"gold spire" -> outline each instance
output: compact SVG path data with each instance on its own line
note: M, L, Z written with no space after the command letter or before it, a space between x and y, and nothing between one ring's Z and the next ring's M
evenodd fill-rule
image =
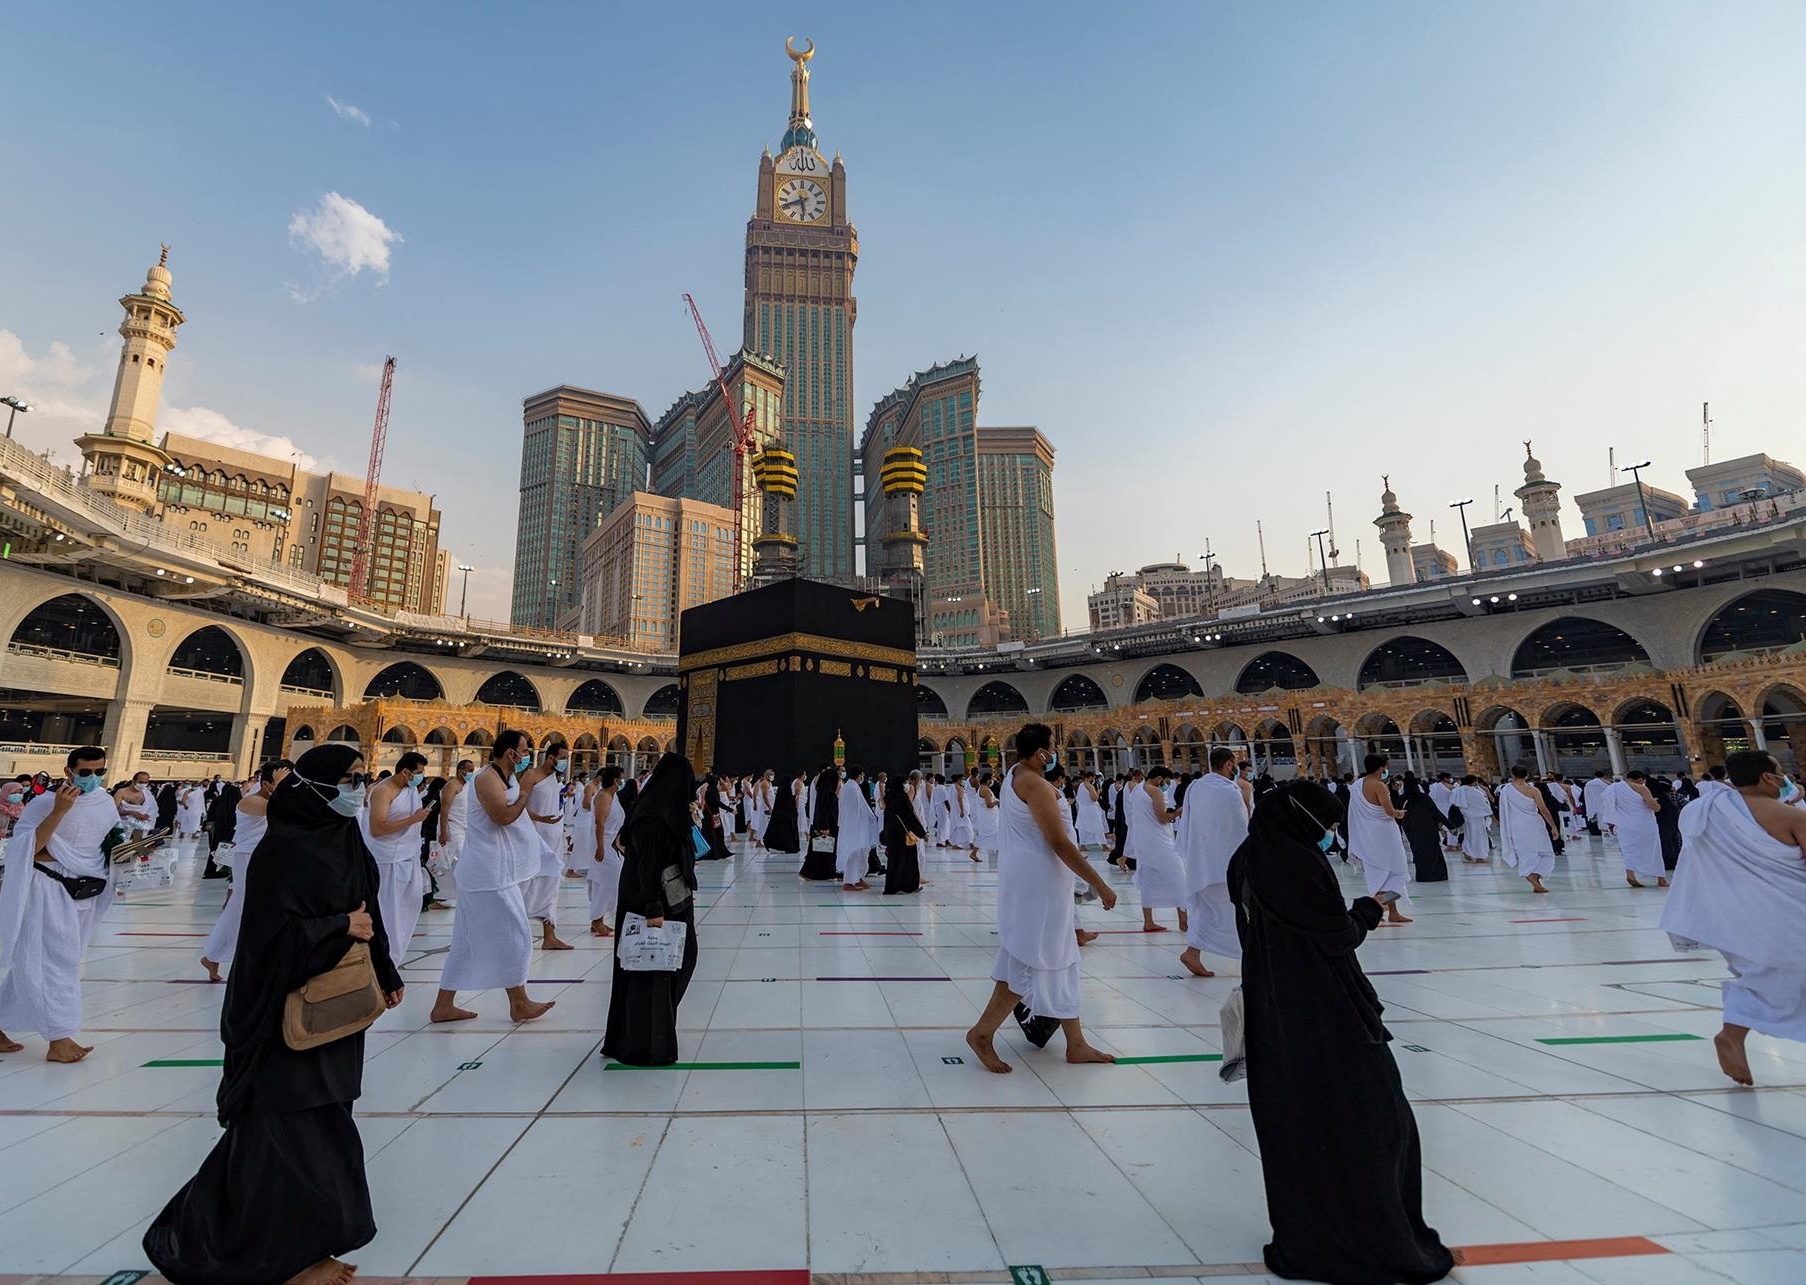
M789 125L792 130L797 128L812 129L808 89L809 73L807 64L814 57L815 47L811 37L805 49L798 50L795 45L795 37L786 37L786 53L794 63L791 78L793 91Z

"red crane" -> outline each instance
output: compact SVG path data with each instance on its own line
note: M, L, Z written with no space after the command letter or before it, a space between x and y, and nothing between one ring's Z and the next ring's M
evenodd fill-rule
M745 463L748 450L756 447L754 410L749 405L742 421L735 422L733 418L733 401L726 378L726 369L720 361L714 344L691 293L685 292L683 298L700 337L726 413L734 424L733 455L734 459L733 504L735 518L734 575L737 584L744 573L744 516Z
M383 368L372 434L363 503L350 578L349 595L353 600L369 601L369 558L376 537L374 520L390 410L390 403L396 360L393 356L387 356Z

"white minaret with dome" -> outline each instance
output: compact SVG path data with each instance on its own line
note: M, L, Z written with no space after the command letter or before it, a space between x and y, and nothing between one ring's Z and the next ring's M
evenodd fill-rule
M158 262L149 269L142 288L119 301L125 313L119 330L124 339L108 414L100 433L85 435L76 441L86 461L85 485L120 503L147 513L156 510L158 477L169 459L155 443L156 423L167 356L177 343L177 331L186 318L170 299L169 245L163 244Z
M1415 565L1411 555L1411 515L1400 510L1397 496L1389 486L1389 476L1383 476L1382 513L1373 523L1379 528L1386 558L1388 583L1394 587L1414 584L1417 580Z
M1549 480L1544 476L1540 462L1532 454L1530 441L1525 441L1526 457L1524 464L1525 483L1513 492L1521 501L1521 511L1529 526L1530 534L1538 560L1544 562L1560 561L1566 557L1565 540L1562 533L1559 514L1560 502L1559 498L1560 484Z

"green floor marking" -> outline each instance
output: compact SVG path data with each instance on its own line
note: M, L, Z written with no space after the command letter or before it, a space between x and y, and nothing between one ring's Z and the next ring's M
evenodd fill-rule
M1012 1285L1051 1285L1053 1279L1044 1267L1037 1266L1010 1266L1009 1271Z
M160 1059L149 1061L141 1065L145 1068L168 1068L223 1067L223 1059Z
M664 1066L637 1066L614 1062L607 1063L604 1069L609 1071L712 1071L765 1070L800 1070L801 1063L797 1061L748 1061L744 1062L679 1062Z
M1151 1064L1220 1062L1224 1059L1222 1053L1210 1054L1158 1055L1153 1056L1117 1057L1115 1065L1138 1065Z
M1611 1036L1539 1038L1537 1042L1546 1045L1575 1045L1694 1041L1703 1040L1701 1036L1682 1033Z

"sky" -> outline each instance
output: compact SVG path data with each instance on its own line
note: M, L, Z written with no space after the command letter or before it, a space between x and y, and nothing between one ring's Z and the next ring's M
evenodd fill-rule
M471 614L507 616L524 396L565 381L635 397L652 419L709 373L680 296L693 291L721 347L738 343L744 238L762 148L778 146L789 104L785 35L815 39L811 106L823 152L844 155L859 245L855 420L917 369L975 352L982 367L981 424L1037 424L1053 442L1063 618L1082 628L1086 593L1112 571L1213 551L1229 575L1258 574L1257 520L1273 572L1301 574L1331 491L1341 554L1385 578L1374 518L1386 473L1422 540L1458 547L1449 501L1473 495L1478 523L1521 482L1524 438L1564 490L1567 534L1581 531L1572 495L1609 484L1608 457L1654 460L1645 480L1690 495L1682 470L1701 463L1700 403L1713 405L1713 459L1761 451L1806 464L1806 75L1806 7L1795 3L1155 3L998 5L455 3L80 5L15 0L0 10L0 391L32 402L15 435L71 459L70 438L102 423L118 349L118 306L166 242L184 327L169 366L160 426L362 472L382 357L399 359L384 479L437 494L446 547L471 565Z

